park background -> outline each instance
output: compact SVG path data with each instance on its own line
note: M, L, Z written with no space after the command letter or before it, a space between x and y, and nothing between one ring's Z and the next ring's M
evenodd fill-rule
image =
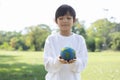
M38 7L38 5L37 0L34 1L23 1L18 0L18 2L14 0L1 0L0 3L0 12L1 10L0 17L0 80L45 80L45 76L46 72L43 65L43 51L45 40L46 39L48 35L53 34L59 31L57 27L53 24L52 25L44 22L39 21L36 17L35 16L31 18L29 16L36 15L38 14L35 12L37 14L30 13L28 13L33 15L26 16L29 14L25 13L31 9L34 11L30 6L32 6L32 2L36 2L37 3L36 7ZM101 1L101 7L100 7L103 11L103 12L102 16L98 15L99 11L98 12L94 12L94 14L90 14L92 16L90 17L85 14L83 15L89 17L85 19L80 16L80 12L77 17L77 20L72 28L73 32L83 36L85 38L88 50L89 59L88 61L88 65L84 71L83 70L82 76L83 80L118 80L120 79L119 74L120 76L120 23L118 18L119 16L112 15L111 12L113 8L109 8L109 6L114 5L113 7L117 6L117 0L112 1L114 0L109 1L105 0L107 1ZM73 1L66 0L66 1L61 0L61 1L58 0L59 4L58 3L54 3L54 7L56 7L63 3L65 3L64 2L73 6L77 3L80 2L79 0ZM47 15L42 15L44 17L37 17L44 21L43 19L48 20L50 19L52 21L47 21L53 23L53 17L54 19L52 12L45 14ZM40 6L40 11L37 9L39 15L41 15L42 11L47 10L48 10L48 6L44 6L41 10ZM21 18L20 14L25 14L25 18L24 23L20 23L22 22ZM94 0L90 2L95 6L90 7L93 8L96 6L93 4L98 4L97 0ZM90 9L86 6L81 13L87 10L90 13L91 13ZM78 6L74 8L82 7L80 5L76 4ZM91 21L91 23L87 24L89 21L88 22L89 18ZM12 13L13 10L16 10L15 14ZM53 16L52 20L48 15ZM32 24L32 22L38 21L37 23ZM13 6L9 3L14 2ZM26 22L27 20L31 20L31 22ZM23 25L21 25L26 23L30 23L29 24ZM19 7L17 7L18 3L20 3ZM118 9L116 13L120 13ZM86 2L89 6L88 2L84 1L85 4ZM22 6L22 2L25 2L23 3L24 7ZM77 12L79 12L79 9L77 9ZM90 18L93 18L94 20L91 20ZM14 22L14 21L18 21L19 22ZM113 1L113 3L109 2ZM97 17L95 20L94 18L96 17ZM47 7L47 9L45 8L44 7ZM92 9L94 10L98 9L96 8L97 9ZM46 0L45 1L47 4ZM7 4L2 4L5 3ZM51 10L52 11L53 7ZM24 11L21 10L23 9ZM55 27L52 26L54 25Z

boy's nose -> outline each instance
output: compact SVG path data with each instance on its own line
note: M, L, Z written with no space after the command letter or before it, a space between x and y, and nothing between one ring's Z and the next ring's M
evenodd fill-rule
M65 18L64 17L63 22L67 22L67 19Z

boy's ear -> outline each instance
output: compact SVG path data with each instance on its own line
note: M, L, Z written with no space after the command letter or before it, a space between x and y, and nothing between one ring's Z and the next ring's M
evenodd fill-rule
M73 23L75 23L77 19L75 19L74 18Z

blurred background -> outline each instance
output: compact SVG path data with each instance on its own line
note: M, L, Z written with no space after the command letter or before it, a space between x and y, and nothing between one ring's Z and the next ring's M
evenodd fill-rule
M86 68L82 73L82 79L85 80L119 80L120 78L120 17L119 0L0 0L0 80L45 80L46 71L45 71L43 63L43 54L44 44L46 39L48 35L53 34L59 31L57 26L55 22L54 23L55 12L58 7L62 4L68 4L72 6L76 11L77 16L77 20L73 26L72 29L73 32L83 36L85 38L87 46L89 59L88 60L88 64Z

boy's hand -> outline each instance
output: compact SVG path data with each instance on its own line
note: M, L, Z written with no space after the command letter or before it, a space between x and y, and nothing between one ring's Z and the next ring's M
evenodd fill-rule
M76 56L75 58L67 62L70 64L75 62L76 60Z
M59 56L59 61L64 64L68 64L68 61L63 59L60 57Z
M60 57L59 56L59 61L64 64L70 64L75 62L76 60L76 58L69 61L65 60Z
M77 59L73 59L69 61L68 60L68 64L74 63L76 60Z

